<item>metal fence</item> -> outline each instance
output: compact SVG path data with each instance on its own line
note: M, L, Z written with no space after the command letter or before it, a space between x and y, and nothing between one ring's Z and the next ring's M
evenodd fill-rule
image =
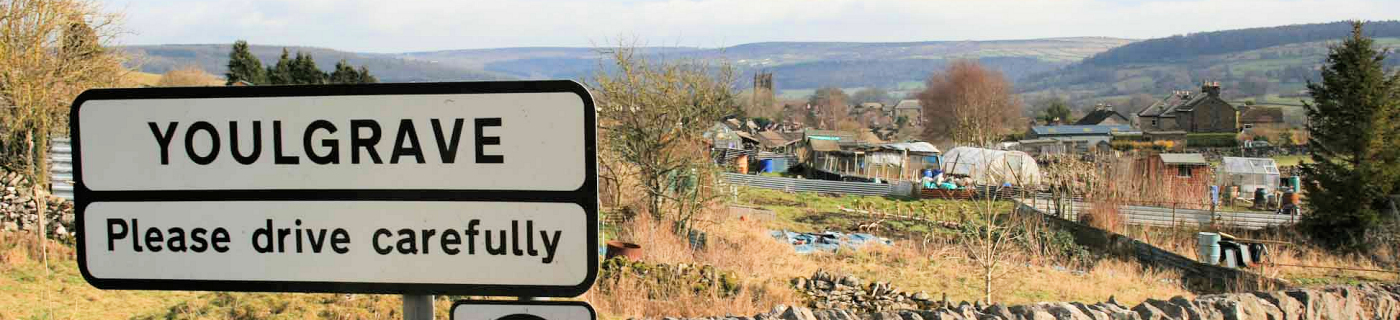
M807 192L864 195L873 196L887 196L895 194L894 185L890 184L833 181L810 179L801 179L740 174L734 173L723 173L723 178L727 183L767 189L780 190L788 192Z
M49 180L52 187L51 191L53 195L61 197L68 200L74 200L74 193L72 149L70 138L54 138L50 140L50 148L48 156L49 164Z
M1252 230L1295 223L1301 218L1295 214L1279 214L1262 211L1253 212L1231 211L1218 211L1149 206L1125 205L1118 208L1118 212L1124 219L1127 224L1134 225L1164 227L1195 227L1218 226L1229 228ZM1080 216L1088 213L1093 208L1093 204L1080 201L1061 201L1057 204L1053 199L1037 198L1021 199L1020 202L1040 212L1074 221Z

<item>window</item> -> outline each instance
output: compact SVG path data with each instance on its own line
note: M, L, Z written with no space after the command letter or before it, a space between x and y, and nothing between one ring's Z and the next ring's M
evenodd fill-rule
M1182 165L1177 165L1178 172L1177 176L1180 177L1188 178L1192 176L1191 168L1190 166Z
M1158 120L1156 119L1152 119L1151 122L1151 126L1156 127L1158 126Z

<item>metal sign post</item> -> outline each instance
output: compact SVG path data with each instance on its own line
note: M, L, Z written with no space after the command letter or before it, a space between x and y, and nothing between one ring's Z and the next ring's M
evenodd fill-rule
M78 264L86 281L100 289L359 293L404 294L405 315L432 317L432 294L571 297L585 293L595 281L598 265L598 229L596 113L591 95L573 80L436 83L121 89L91 89L74 100L70 116L73 150Z
M430 320L434 319L433 295L403 295L403 320Z
M596 312L589 304L579 301L502 301L462 300L454 303L450 313L450 320L597 320Z

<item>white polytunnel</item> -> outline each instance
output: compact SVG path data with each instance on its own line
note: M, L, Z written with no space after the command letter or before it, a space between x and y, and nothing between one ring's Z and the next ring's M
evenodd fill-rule
M956 147L949 150L942 155L943 161L941 167L945 174L970 176L977 184L986 185L1001 185L1005 183L1021 186L1035 186L1040 183L1041 175L1037 164L1031 156L1021 151L1012 151L996 150L968 147Z

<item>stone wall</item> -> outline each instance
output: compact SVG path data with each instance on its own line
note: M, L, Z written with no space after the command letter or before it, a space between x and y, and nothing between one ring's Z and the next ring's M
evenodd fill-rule
M48 236L54 239L65 240L71 240L75 236L73 203L62 198L50 195L46 190L41 190L37 196L37 202L32 181L25 176L19 173L0 170L0 232L9 232L24 231L33 232L39 228L39 206L44 206L45 230Z
M1178 296L1167 300L1150 299L1133 307L1122 305L1110 297L1109 301L1091 304L1076 302L1048 302L1026 305L1004 306L999 304L983 307L965 302L931 309L894 310L879 312L862 312L845 309L811 309L803 307L778 306L770 312L747 316L733 316L688 319L690 320L1002 320L1151 320L1172 319L1195 320L1283 320L1400 319L1400 285L1357 285L1288 290L1282 291L1205 295L1190 299Z

